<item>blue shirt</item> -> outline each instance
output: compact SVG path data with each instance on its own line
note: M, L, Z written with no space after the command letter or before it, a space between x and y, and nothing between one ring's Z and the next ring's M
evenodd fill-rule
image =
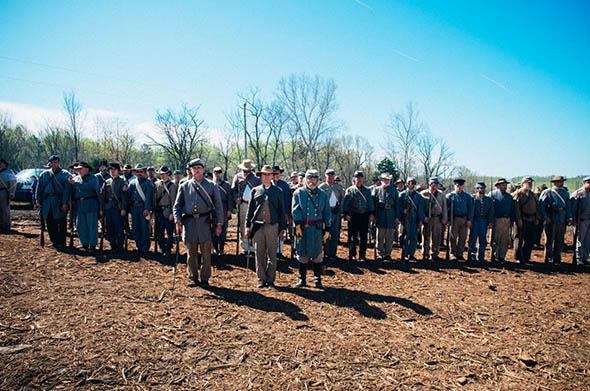
M96 176L89 174L83 177L78 175L74 179L73 189L74 199L76 202L76 213L83 213L98 212L100 204L99 197L99 181Z
M492 190L489 194L493 201L494 213L495 218L510 218L512 222L516 220L515 209L515 204L512 195L506 192L502 192L498 190Z
M453 211L452 217L466 217L468 221L473 221L473 201L471 196L464 191L460 192L455 191L447 195L447 206L450 217L451 207Z
M61 206L69 203L71 191L71 186L69 183L70 173L60 167L55 174L51 169L45 171L40 175L37 187L36 197L37 201L42 207L43 216L46 220L49 214L49 210L51 210L52 216L57 219L65 217L65 215L61 209Z
M136 178L130 181L128 188L129 201L132 206L139 204L143 204L143 208L151 211L153 208L152 200L153 194L153 186L152 182L144 177L140 179ZM141 186L145 197L145 202L141 197L137 190L137 186Z

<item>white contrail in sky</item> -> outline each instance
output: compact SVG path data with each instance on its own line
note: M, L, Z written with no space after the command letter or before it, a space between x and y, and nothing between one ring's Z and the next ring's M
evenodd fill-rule
M513 93L511 90L501 83L485 75L482 75L485 79L494 84L505 91L510 94L514 94Z
M420 60L419 60L416 58L400 51L395 49L392 49L395 53L399 55L417 63L424 63Z
M372 12L375 10L372 7L360 0L353 0L353 1L367 9Z

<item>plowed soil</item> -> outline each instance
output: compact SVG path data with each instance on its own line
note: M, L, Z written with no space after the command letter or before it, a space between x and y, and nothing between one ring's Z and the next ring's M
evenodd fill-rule
M182 249L176 275L170 261L158 255L140 258L133 254L87 254L74 248L60 252L48 245L40 248L38 222L33 211L15 211L14 232L0 236L0 389L62 388L105 389L303 389L329 390L340 389L461 389L568 390L590 389L590 280L587 268L571 267L571 253L564 254L565 265L550 269L541 263L543 252L535 251L535 261L532 265L449 262L383 262L370 259L364 264L342 260L330 265L323 279L325 290L292 288L297 279L296 262L289 259L289 246L284 249L285 259L280 260L277 289L257 289L255 273L247 267L245 255L236 256L234 218L224 256L215 257L210 289L188 288ZM342 246L338 255L348 257Z

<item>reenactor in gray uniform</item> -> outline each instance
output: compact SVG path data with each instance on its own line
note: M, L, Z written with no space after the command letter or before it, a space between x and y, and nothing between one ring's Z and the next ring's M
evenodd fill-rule
M516 219L515 203L510 193L506 192L508 183L505 178L499 178L495 184L496 190L491 191L488 195L492 198L495 218L494 217L492 252L492 261L496 261L504 262L509 247L510 237L510 229L513 223Z
M106 180L102 190L103 206L103 210L105 219L106 231L106 237L110 244L112 250L118 251L123 249L125 240L124 235L124 219L127 219L128 203L128 183L125 178L120 176L120 165L117 163L110 163L110 178Z
M572 193L571 197L574 221L576 233L576 239L575 247L577 264L582 265L586 264L590 253L590 176L583 178L583 186Z
M241 171L236 174L233 179L231 188L233 193L238 210L238 216L239 228L241 235L241 245L244 251L247 252L253 251L250 247L248 239L245 234L246 222L246 217L248 210L248 205L251 200L251 193L253 188L261 184L261 180L253 172L255 166L251 160L247 159L237 166Z
M566 179L562 176L554 176L551 181L554 185L542 193L540 197L540 213L541 217L545 222L546 245L545 250L545 263L561 263L561 254L563 249L564 239L567 224L572 222L572 212L570 196L563 186Z
M102 192L102 189L107 179L111 178L111 176L109 173L109 166L107 161L102 159L99 163L99 170L97 174L94 175L98 178L99 188Z
M213 168L214 182L219 188L223 209L224 220L221 235L213 237L213 245L215 252L219 255L223 254L227 235L227 229L234 203L234 198L231 186L224 178L223 168L219 167Z
M452 223L449 227L451 235L450 241L452 257L451 260L464 260L463 255L469 229L472 227L473 213L473 203L472 196L464 191L465 179L459 178L454 180L455 190L447 195L447 200L448 214L452 220Z
M284 232L287 226L285 218L284 201L282 192L272 181L273 170L271 166L265 164L258 174L262 179L262 183L258 186L254 187L252 191L252 197L248 205L248 209L245 221L246 225L245 233L246 237L252 239L254 243L256 267L259 288L267 287L273 287L276 276L277 260L277 250L278 241L284 239Z
M150 213L153 209L153 185L151 181L145 177L145 167L141 164L137 164L133 169L134 177L129 183L128 188L129 205L132 221L132 235L136 245L137 250L140 254L148 252L150 247L149 224L151 218Z
M307 170L306 176L305 186L296 190L293 197L292 215L294 220L296 236L298 237L297 248L300 275L296 287L305 287L306 283L307 265L311 262L313 269L315 287L320 289L324 288L321 281L322 268L321 264L323 259L323 243L327 241L330 236L331 210L328 195L323 191L318 188L319 174L317 170Z
M164 256L170 255L174 239L174 215L172 209L176 200L178 188L176 184L170 180L171 170L166 166L162 166L159 171L160 179L155 184L155 209L154 214L156 217L156 228L155 237Z
M12 170L8 169L8 162L4 159L0 157L0 232L5 233L9 233L11 226L11 217L10 202L15 196L17 180Z
M182 179L182 174L181 170L178 170L178 169L174 171L173 176L173 182L175 185L176 183L177 189L179 185L180 187L180 183Z
M387 173L381 173L380 178L381 184L374 189L373 194L375 204L375 208L376 220L375 218L377 250L378 257L384 260L391 260L391 253L393 248L395 228L399 223L400 214L399 195L396 187L390 185L391 176Z
M59 248L65 246L66 236L66 217L69 207L71 188L69 181L70 173L60 167L60 160L57 155L53 155L48 158L49 164L49 169L40 174L38 183L36 197L37 202L47 226L49 237L54 246Z
M188 164L193 173L193 178L185 182L180 186L173 209L176 223L177 234L181 235L187 249L187 270L190 281L188 287L196 287L200 284L204 287L208 287L211 273L212 226L215 226L213 234L217 235L221 233L224 220L222 203L218 187L212 182L204 178L204 162L200 159L194 159ZM200 268L197 261L199 248L201 257Z
M374 221L374 215L375 209L372 195L370 190L363 185L364 175L363 171L355 171L353 179L353 185L346 190L343 205L343 211L344 217L348 223L349 260L355 260L357 247L360 243L359 261L364 263L366 255L368 230L370 222Z
M400 222L400 224L396 224L394 228L394 246L399 245L401 246L404 242L403 233L403 226ZM396 180L395 185L399 194L405 190L406 188L404 180L400 178Z
M408 178L407 184L407 188L400 193L399 199L399 203L401 214L401 222L399 226L403 229L403 239L400 243L402 247L402 253L401 260L415 260L415 253L417 246L417 241L418 233L424 220L424 201L420 193L415 190L416 182L416 178Z
M485 259L485 252L487 244L487 230L493 226L494 216L493 202L491 198L485 194L486 190L486 184L483 182L478 182L475 186L476 193L473 196L473 217L469 239L469 246L468 259L471 261L475 261L477 252L477 259L482 263Z
M73 187L73 199L76 203L75 207L76 213L76 227L78 235L82 248L89 251L93 251L97 245L98 237L98 221L99 213L102 214L99 180L95 175L90 174L91 166L86 162L81 162L73 168L78 172L78 175L69 179L70 183Z
M540 221L539 201L532 189L533 181L532 177L524 177L521 182L521 187L516 191L512 195L515 201L516 205L517 243L515 254L515 258L523 263L530 261L532 251L538 224Z
M186 177L185 177L180 180L180 184L181 184L187 181L192 179L193 177L192 171L188 164L185 167Z
M331 210L330 239L326 242L325 249L325 257L331 259L337 259L337 246L339 242L341 229L342 207L345 194L345 191L341 185L335 182L336 174L332 168L325 171L325 181L318 187L325 192L328 197L328 203Z
M298 174L295 170L294 172L291 172L289 186L291 188L292 192L298 187L298 183L299 179Z
M439 181L437 177L431 177L429 180L429 187L421 192L425 205L425 214L423 232L423 244L422 251L424 260L429 260L431 255L433 260L440 260L439 256L439 252L443 229L447 222L447 204L445 196L443 192L439 190Z

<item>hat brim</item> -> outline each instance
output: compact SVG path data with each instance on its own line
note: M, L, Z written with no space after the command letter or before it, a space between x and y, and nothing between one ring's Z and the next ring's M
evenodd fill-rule
M256 174L258 176L260 176L264 174L269 174L271 175L275 172L271 171L257 171Z

